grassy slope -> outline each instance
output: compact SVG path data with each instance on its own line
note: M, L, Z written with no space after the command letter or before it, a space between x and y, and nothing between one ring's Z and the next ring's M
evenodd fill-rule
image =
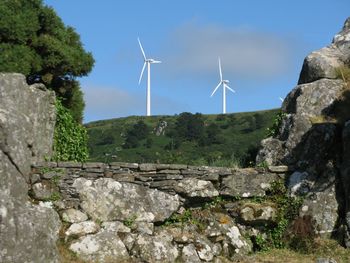
M177 116L158 116L146 117L134 116L93 122L86 124L88 130L89 138L90 161L114 161L137 162L185 163L199 165L229 165L228 162L243 158L247 153L248 148L256 148L261 140L266 134L266 128L271 126L274 116L278 113L278 109L264 111L239 113L223 115L203 115L204 122L206 127L213 122L220 127L220 132L221 143L208 146L200 146L195 142L182 142L178 149L169 150L165 150L165 146L172 143L173 139L168 136L157 136L151 131L149 137L152 141L151 147L146 148L146 140L140 141L140 145L136 148L130 149L123 149L122 146L125 140L125 135L127 130L140 120L143 120L152 131L157 127L159 121L163 120L167 122L166 134L170 132L174 128ZM118 156L112 159L112 155Z

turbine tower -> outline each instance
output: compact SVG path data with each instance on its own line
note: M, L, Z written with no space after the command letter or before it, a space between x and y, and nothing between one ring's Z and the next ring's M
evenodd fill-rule
M159 61L149 58L147 58L143 49L140 39L138 37L138 42L144 59L144 63L143 66L139 79L139 85L140 83L146 66L147 64L147 86L146 105L146 116L151 116L151 92L150 94L151 86L151 69L150 65L152 64L161 63L161 61Z
M219 65L220 81L218 85L216 87L212 93L211 96L211 98L222 84L223 90L223 96L222 101L223 99L222 109L222 113L225 114L226 114L226 89L230 90L231 92L235 93L235 91L228 86L229 80L224 80L222 76L221 62L219 57L218 59L219 63Z

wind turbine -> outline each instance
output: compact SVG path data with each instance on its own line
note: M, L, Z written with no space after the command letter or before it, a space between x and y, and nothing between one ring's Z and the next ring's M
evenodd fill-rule
M146 115L149 116L151 115L151 96L150 92L151 86L151 69L150 65L153 64L161 63L161 61L159 61L149 58L147 58L143 49L140 39L138 37L138 42L144 59L144 63L143 66L139 79L139 85L140 83L146 66L147 64L147 87L146 106Z
M231 92L235 93L235 91L228 86L229 80L224 80L222 76L221 62L219 57L218 59L219 63L220 83L219 81L219 83L214 90L211 95L211 98L222 84L223 90L223 96L222 101L223 99L223 106L222 104L223 110L223 114L227 113L226 112L226 89L230 90Z

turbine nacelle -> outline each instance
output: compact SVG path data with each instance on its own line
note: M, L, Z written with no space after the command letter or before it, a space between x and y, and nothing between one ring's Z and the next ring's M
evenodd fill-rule
M154 64L161 63L161 61L159 61L152 59L147 59L146 58L145 63L149 63Z

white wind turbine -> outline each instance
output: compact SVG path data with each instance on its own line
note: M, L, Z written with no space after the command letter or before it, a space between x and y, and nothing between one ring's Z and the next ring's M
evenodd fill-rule
M146 106L146 115L149 116L151 115L151 96L150 92L151 86L151 69L150 65L153 64L157 63L161 63L161 61L153 60L155 59L146 58L146 56L139 38L138 37L138 42L144 59L144 63L140 76L139 80L139 84L140 84L142 77L147 63L147 87Z
M219 65L220 81L219 83L214 90L211 95L211 98L222 84L223 88L223 106L222 104L223 110L223 114L227 113L226 112L226 89L230 90L231 92L235 93L235 91L228 86L229 80L224 80L222 76L221 62L219 57L218 62L219 60Z

